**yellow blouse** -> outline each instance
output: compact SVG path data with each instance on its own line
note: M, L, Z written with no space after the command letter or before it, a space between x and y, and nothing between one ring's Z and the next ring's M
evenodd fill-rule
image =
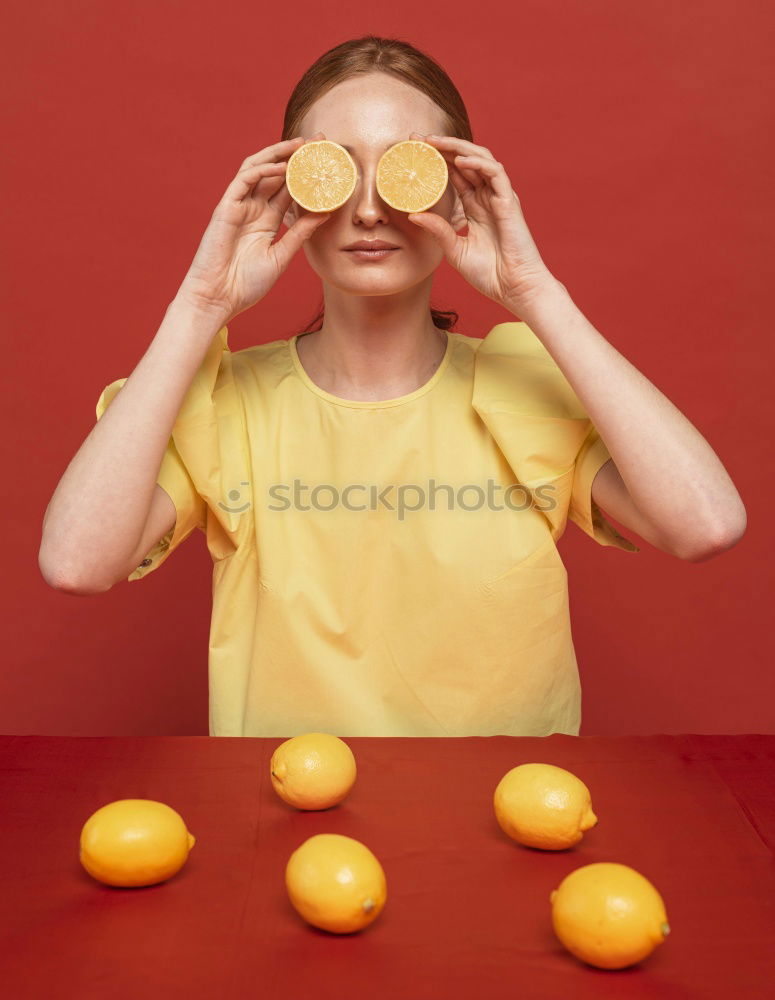
M133 582L158 569L196 527L204 532L213 562L213 602L209 650L209 731L212 736L288 737L312 730L347 736L542 736L557 732L578 735L580 724L580 684L570 625L566 569L556 548L568 518L599 543L635 552L640 549L617 532L591 500L592 478L611 455L554 360L525 322L499 323L482 339L448 331L445 357L429 381L412 393L385 401L351 401L334 396L312 382L297 357L296 336L231 353L225 325L215 337L180 407L157 479L177 507L177 523L127 578ZM109 383L96 403L98 420L126 378Z

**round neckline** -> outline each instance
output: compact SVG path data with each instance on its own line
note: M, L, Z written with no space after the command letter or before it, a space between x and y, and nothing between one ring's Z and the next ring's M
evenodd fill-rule
M298 338L304 334L296 334L288 342L292 362L297 374L308 389L320 397L330 402L346 407L362 409L374 409L390 407L409 402L420 397L432 389L442 376L449 364L452 351L454 333L446 330L447 342L445 352L436 370L427 382L408 394L383 400L351 400L331 394L312 381L301 363L296 346Z

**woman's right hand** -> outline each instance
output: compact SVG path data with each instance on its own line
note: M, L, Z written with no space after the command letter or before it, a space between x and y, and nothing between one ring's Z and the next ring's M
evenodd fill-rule
M227 322L263 298L286 268L302 243L333 214L304 212L277 243L273 242L292 200L285 183L287 160L304 142L323 137L323 132L318 132L308 140L298 137L269 146L246 159L215 209L196 254L176 296L200 309L220 313Z

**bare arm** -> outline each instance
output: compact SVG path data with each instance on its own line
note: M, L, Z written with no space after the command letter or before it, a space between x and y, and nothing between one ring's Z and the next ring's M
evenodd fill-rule
M578 309L565 287L550 274L542 295L535 295L521 315L561 369L609 450L613 461L605 463L594 480L592 498L605 512L661 550L686 561L701 562L729 549L742 538L748 521L745 507L732 479L712 447L688 418L606 339Z
M174 423L185 396L214 336L227 321L258 302L277 281L305 240L332 214L305 212L276 243L277 232L292 202L284 178L288 159L305 140L300 136L270 145L245 159L216 207L190 267L149 348L78 450L62 477L44 514L39 560L40 571L51 586L74 593L89 594L106 590L125 577L175 522L175 506L156 481Z
M185 396L211 342L228 317L219 311L198 308L177 296L169 306L153 341L117 395L91 430L58 483L44 516L39 557L40 572L52 587L77 593L92 593L106 590L129 573L138 552L147 551L174 523L174 505L156 481L172 428ZM160 534L146 546L150 532Z

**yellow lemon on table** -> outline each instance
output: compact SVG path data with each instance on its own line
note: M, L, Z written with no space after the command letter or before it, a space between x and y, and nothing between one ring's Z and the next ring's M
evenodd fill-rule
M274 750L270 764L270 774L273 788L280 798L289 804L303 810L322 810L338 804L348 795L356 780L357 770L354 756L350 748L344 741L332 734L311 731L286 740Z
M448 170L445 158L436 148L420 140L406 140L393 145L383 154L378 163L376 174L376 186L380 198L393 208L408 213L420 213L430 208L440 200L448 186Z
M549 850L560 850L573 846L581 840L585 832L599 822L592 809L589 789L578 777L568 770L547 763L527 763L515 767L505 774L495 789L493 801L496 818L500 826L509 837L526 846Z
M634 964L648 956L663 941L670 931L663 899L650 881L632 867L617 863L594 863L577 869L570 873L550 895L552 923L555 934L568 951L585 962L603 969L618 969Z
M385 873L376 856L360 841L340 834L319 834L309 838L291 854L286 867L286 885L291 903L304 920L321 929L336 933L346 933L361 930L375 920L385 905L387 894Z
M304 209L313 212L329 212L341 207L351 196L357 183L357 170L355 164L347 150L337 143L325 139L306 142L295 150L288 160L285 177L286 185L291 198Z
M100 882L115 886L146 886L168 880L183 867L195 842L195 837L187 830L185 822L177 811L162 802L146 799L122 799L107 804L92 814L83 826L80 837L80 862L87 872Z

